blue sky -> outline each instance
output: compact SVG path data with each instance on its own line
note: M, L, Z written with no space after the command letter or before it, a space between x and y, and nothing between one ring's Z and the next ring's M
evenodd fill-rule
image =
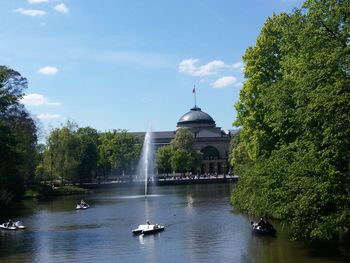
M242 56L248 46L253 46L265 20L274 13L289 12L303 3L298 0L179 0L175 1L157 0L67 0L63 1L51 0L0 0L0 14L2 22L0 33L0 63L18 71L28 79L29 86L23 101L29 111L39 119L43 130L59 126L69 120L75 121L80 127L90 126L100 131L122 128L131 131L145 131L151 122L153 129L159 131L174 130L178 119L194 105L193 86L196 85L197 105L213 117L217 125L225 130L231 129L236 113L233 105L239 99L239 92L244 82Z

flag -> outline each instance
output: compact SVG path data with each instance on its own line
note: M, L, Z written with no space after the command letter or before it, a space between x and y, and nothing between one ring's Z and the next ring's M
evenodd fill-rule
M195 86L193 89L193 93L195 93Z

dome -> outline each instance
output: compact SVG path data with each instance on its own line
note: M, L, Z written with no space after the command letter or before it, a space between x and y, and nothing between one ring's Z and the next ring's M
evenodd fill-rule
M195 107L185 114L180 118L177 124L178 127L197 126L215 127L215 122L212 117L208 114L202 111L200 107L195 106Z

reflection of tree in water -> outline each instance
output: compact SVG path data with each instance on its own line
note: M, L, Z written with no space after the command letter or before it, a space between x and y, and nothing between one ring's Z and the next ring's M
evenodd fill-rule
M349 258L349 252L350 244L345 247L337 242L321 242L310 245L306 245L299 242L295 242L290 240L286 229L282 229L278 224L273 223L277 230L277 236L275 237L251 235L248 246L248 256L245 256L242 261L244 263L281 263L279 262L288 263L325 263L348 262Z

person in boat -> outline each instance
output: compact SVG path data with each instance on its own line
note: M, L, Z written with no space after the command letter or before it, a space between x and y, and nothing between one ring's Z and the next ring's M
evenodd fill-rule
M258 223L258 226L260 226L260 228L265 229L266 227L266 222L263 217L261 217Z
M86 206L88 204L82 199L81 198L80 205L82 206Z
M261 217L259 222L258 223L258 227L259 225L261 229L271 230L274 229L273 227L265 218Z
M13 219L8 219L10 220L6 223L6 227L10 227L14 226L14 224L12 220Z

